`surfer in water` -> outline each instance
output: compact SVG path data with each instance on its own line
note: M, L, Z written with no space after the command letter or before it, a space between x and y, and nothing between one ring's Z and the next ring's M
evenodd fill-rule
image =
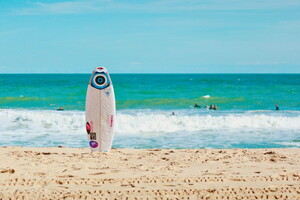
M62 106L61 106L56 110L59 111L63 111L64 110Z
M219 108L215 105L210 105L209 109L212 110L217 110Z
M201 108L201 106L199 106L196 102L194 105L194 108Z
M275 104L275 109L278 110L279 110L279 108L278 104Z

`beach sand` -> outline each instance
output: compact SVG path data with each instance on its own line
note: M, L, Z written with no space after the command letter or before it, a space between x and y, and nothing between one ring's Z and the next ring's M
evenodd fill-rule
M208 149L184 149L180 150L168 149L114 149L109 153L92 153L86 148L40 148L18 147L0 147L0 199L99 199L225 199L300 199L300 149Z

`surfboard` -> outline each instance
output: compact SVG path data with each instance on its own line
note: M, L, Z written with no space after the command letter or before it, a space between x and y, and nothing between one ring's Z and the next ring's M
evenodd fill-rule
M115 99L114 91L112 81L108 72L105 67L97 67L93 72L90 78L87 90L86 99L85 115L86 121L86 130L88 138L89 145L92 152L109 152L111 148L113 140L114 134L114 129L116 112Z

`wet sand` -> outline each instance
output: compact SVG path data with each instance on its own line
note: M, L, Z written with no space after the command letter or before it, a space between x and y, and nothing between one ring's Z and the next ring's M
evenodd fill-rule
M184 149L180 150L164 149L114 149L109 153L90 153L90 149L82 148L39 148L17 147L0 147L0 199L99 199L198 199L300 199L300 149L216 149L210 150Z

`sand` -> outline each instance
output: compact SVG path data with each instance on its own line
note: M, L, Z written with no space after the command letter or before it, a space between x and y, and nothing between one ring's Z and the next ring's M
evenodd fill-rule
M300 149L243 149L215 150L196 149L188 150L154 149L150 150L114 149L109 153L90 153L90 149L80 148L38 148L16 147L0 147L0 199L87 199L209 199L300 199Z

